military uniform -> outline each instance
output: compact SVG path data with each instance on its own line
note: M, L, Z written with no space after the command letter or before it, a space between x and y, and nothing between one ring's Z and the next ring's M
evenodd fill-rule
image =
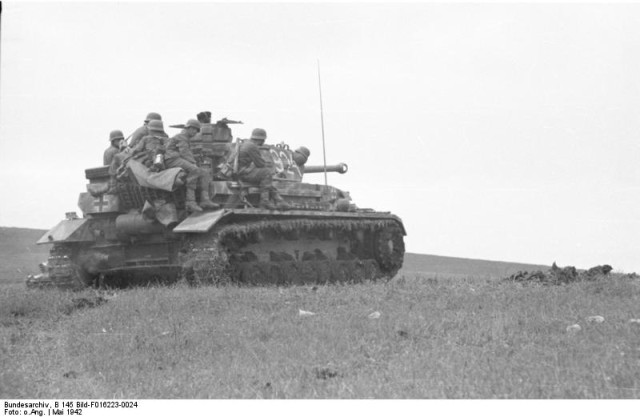
M153 112L149 112L144 121L144 125L138 128L134 131L130 137L131 138L129 142L129 147L133 148L136 147L142 138L143 138L151 133L148 127L148 123L152 120L162 121L162 118L160 114Z
M259 145L262 145L266 139L266 130L257 128L252 131L251 139L242 143L238 152L238 167L237 176L239 180L259 187L260 191L260 200L259 207L270 210L279 209L285 210L292 207L279 195L277 190L273 185L273 172L272 168L268 166L260 151ZM274 206L273 202L277 203Z
M110 132L109 139L110 143L111 141L111 146L107 149L105 151L103 155L103 165L110 165L113 160L114 156L120 151L120 144L124 139L124 137L121 130L114 130Z
M255 185L261 188L272 186L272 179L273 173L271 169L267 166L266 162L262 156L258 145L251 141L246 141L242 143L238 152L238 178L242 181Z
M182 133L169 139L166 144L165 163L167 167L178 167L187 172L187 187L195 189L197 185L196 180L205 176L205 172L197 166L194 156L189 146L189 139L186 134Z
M209 190L211 179L207 171L197 166L195 158L190 147L190 137L187 131L192 127L199 130L200 126L199 122L190 119L185 126L185 130L181 133L171 138L166 142L165 149L165 166L169 168L178 167L184 170L187 174L186 182L187 192L187 208L191 211L200 211L204 208L219 208L219 205L211 202L209 194ZM198 185L200 185L201 192L200 205L195 204L195 192Z
M113 145L111 146L105 150L103 157L103 165L110 165L113 160L114 156L118 153L119 153L119 147Z
M132 148L136 147L142 138L149 135L149 133L148 129L146 125L143 125L136 129L132 134L130 139L129 146Z
M151 165L156 154L164 151L164 143L166 136L159 133L155 133L143 137L133 149L132 147L132 153L136 159L148 166Z

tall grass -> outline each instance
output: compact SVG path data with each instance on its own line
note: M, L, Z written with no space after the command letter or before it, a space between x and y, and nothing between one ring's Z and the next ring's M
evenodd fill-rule
M353 285L254 288L216 287L191 288L186 286L139 288L112 293L40 291L9 285L0 287L0 393L1 397L125 398L640 398L640 325L628 321L640 317L640 286L637 280L617 277L556 287L462 278L403 276L391 281ZM93 308L83 306L78 299L108 298L106 303ZM603 315L604 323L587 323L586 316ZM578 323L583 330L568 334L567 326ZM372 312L380 312L380 318L369 318ZM300 309L316 315L300 316Z

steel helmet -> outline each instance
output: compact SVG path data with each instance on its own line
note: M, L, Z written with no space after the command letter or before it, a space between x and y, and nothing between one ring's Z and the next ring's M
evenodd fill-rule
M310 153L309 149L303 146L302 146L297 149L294 151L301 154L305 156L305 158L309 158L310 154Z
M293 159L297 166L303 166L307 161L310 154L310 151L305 147L301 147L297 149L296 149L293 154Z
M153 119L149 121L148 126L148 130L151 132L161 133L165 133L164 131L163 122L160 120L157 120Z
M260 128L255 128L252 132L250 140L260 140L264 142L266 140L267 136L266 132L264 129Z
M111 138L108 140L112 141L117 140L123 140L125 139L123 135L122 131L118 130L115 130L111 131L109 137Z
M159 113L151 112L146 116L145 122L148 122L152 120L160 120L161 122L162 118L161 115Z
M190 127L195 128L199 131L201 128L201 126L200 122L194 119L189 119L185 124L185 129L190 128Z

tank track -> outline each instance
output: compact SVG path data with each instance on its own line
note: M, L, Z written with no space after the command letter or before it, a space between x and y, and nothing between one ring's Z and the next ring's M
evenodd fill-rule
M231 282L253 285L275 285L316 284L342 282L358 282L393 277L402 265L404 253L403 230L396 220L387 219L304 219L262 220L224 225L207 235L190 238L183 249L183 273L188 282L213 284Z
M73 262L74 254L73 247L69 245L55 244L52 248L47 262L49 278L56 288L77 290L85 288L91 284L91 279L80 267Z

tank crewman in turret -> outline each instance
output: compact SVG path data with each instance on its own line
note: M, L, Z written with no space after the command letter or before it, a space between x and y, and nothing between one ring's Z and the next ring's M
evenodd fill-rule
M244 141L240 146L238 153L238 170L237 175L239 180L260 187L260 200L259 207L270 210L280 209L283 210L292 208L279 194L277 190L272 184L273 178L273 173L262 156L259 147L263 145L267 137L266 130L257 128L252 131L251 137L249 141ZM274 206L273 202L277 203Z
M199 166L206 169L212 177L215 177L220 164L223 163L230 150L230 145L233 140L232 132L227 124L238 124L243 122L241 122L224 118L212 124L211 111L202 111L197 114L197 119L201 125L201 130L195 137L191 139L191 147Z
M121 143L124 141L124 137L122 131L118 130L113 130L115 131L110 132L110 138L111 146L105 150L103 157L103 165L110 165L115 155L120 152Z
M162 121L162 118L160 114L154 112L150 112L146 117L143 125L138 128L131 134L131 138L129 142L129 147L134 148L138 143L141 139L149 134L148 125L151 120L157 120Z
M131 153L135 159L149 167L153 164L156 157L159 153L164 155L165 149L165 142L169 136L164 131L162 120L151 119L147 126L148 134L139 140L136 146L131 149Z
M204 209L218 209L219 205L212 202L209 195L209 187L211 180L207 172L196 165L196 161L190 147L190 139L194 137L200 130L200 124L197 120L191 119L186 123L184 128L181 133L169 139L166 143L165 165L169 168L178 167L183 169L187 174L186 184L187 188L186 201L187 210L193 212L198 212ZM195 200L195 194L198 182L201 188L200 203L199 206Z
M204 142L205 140L204 135L210 135L211 123L211 112L208 111L204 112L197 113L197 120L200 124L200 129L196 135L190 139L190 148L198 166L206 170L208 174L212 177L212 165L209 153L205 149Z

